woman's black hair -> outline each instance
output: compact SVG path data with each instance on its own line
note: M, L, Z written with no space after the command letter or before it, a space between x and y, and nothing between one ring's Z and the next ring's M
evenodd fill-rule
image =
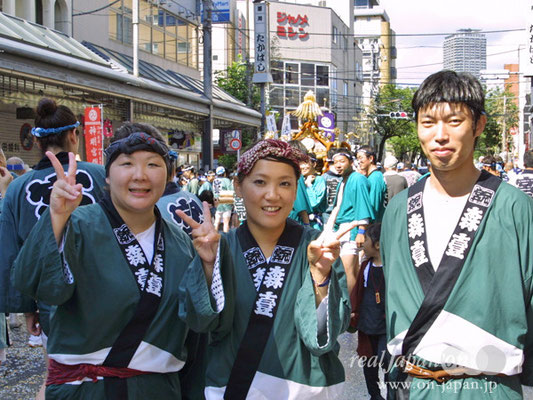
M48 129L49 128L57 128L75 124L77 119L72 111L66 106L57 104L54 99L46 98L41 98L36 108L35 127ZM71 130L67 130L57 134L53 134L43 137L36 137L43 156L49 147L54 147L65 148L68 134Z
M142 132L158 140L168 146L167 141L158 129L153 126L149 124L133 122L126 121L115 131L110 143L112 143L118 140L126 138L134 133L138 133ZM176 168L176 161L172 160L169 161L165 160L167 167L167 178L169 181L171 177Z
M366 230L365 235L366 236L371 240L373 244L379 243L380 241L381 223L376 223L369 225Z

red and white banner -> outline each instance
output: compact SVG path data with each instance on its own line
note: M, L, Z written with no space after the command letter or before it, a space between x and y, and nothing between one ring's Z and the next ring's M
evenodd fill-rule
M85 109L84 128L86 153L87 161L93 163L103 165L103 130L102 109L99 105L95 107L86 107Z

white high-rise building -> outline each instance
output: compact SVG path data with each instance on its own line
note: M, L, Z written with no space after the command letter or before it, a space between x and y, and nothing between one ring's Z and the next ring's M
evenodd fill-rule
M480 71L486 69L486 38L484 34L479 33L480 29L460 29L456 33L446 37L444 42L443 51L443 60L444 68L458 72L468 72L480 79Z

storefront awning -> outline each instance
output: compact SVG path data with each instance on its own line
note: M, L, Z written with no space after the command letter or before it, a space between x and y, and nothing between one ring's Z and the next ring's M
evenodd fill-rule
M201 81L160 67L143 61L139 61L140 77L134 77L131 73L132 57L89 43L83 44L60 32L0 12L0 71L16 76L39 79L56 83L66 83L73 87L84 88L134 100L146 102L200 115L208 115L210 102L203 93L203 85ZM217 87L213 87L213 118L230 123L251 126L260 126L261 115Z

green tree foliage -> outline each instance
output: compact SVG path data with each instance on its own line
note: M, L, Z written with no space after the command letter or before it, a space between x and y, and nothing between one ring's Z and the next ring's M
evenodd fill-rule
M371 103L361 121L361 127L360 135L362 143L366 144L369 140L370 135L375 134L377 142L377 158L380 162L383 157L386 142L393 138L397 138L393 144L396 148L394 152L396 155L401 157L407 154L412 159L419 150L418 142L414 143L413 136L416 135L416 127L413 119L394 119L389 116L389 112L403 111L412 116L413 112L411 105L414 90L410 88L400 88L393 85L384 85Z
M258 87L252 84L252 65L244 62L240 55L238 61L234 62L224 71L215 72L215 84L228 93L248 106L256 110L259 110L260 102L260 95Z
M408 160L414 162L417 155L422 154L422 150L419 142L417 132L414 130L402 135L393 137L389 140L389 144L392 148L392 152L398 160Z
M496 154L502 151L502 135L505 124L507 135L507 149L510 150L512 145L511 135L509 133L510 128L518 126L519 118L519 110L515 102L514 96L508 91L504 91L500 88L495 88L487 91L485 105L487 116L487 123L483 133L478 141L476 153L476 157L483 155Z
M234 170L236 165L237 160L237 156L234 154L224 154L218 157L218 165L222 165L227 170Z
M260 93L258 87L251 82L252 78L253 69L252 65L243 61L240 55L238 61L233 63L224 71L215 72L215 81L216 85L232 96L244 103L249 107L259 111L260 107ZM242 130L242 136L243 148L255 141L257 132L256 128L249 127Z

